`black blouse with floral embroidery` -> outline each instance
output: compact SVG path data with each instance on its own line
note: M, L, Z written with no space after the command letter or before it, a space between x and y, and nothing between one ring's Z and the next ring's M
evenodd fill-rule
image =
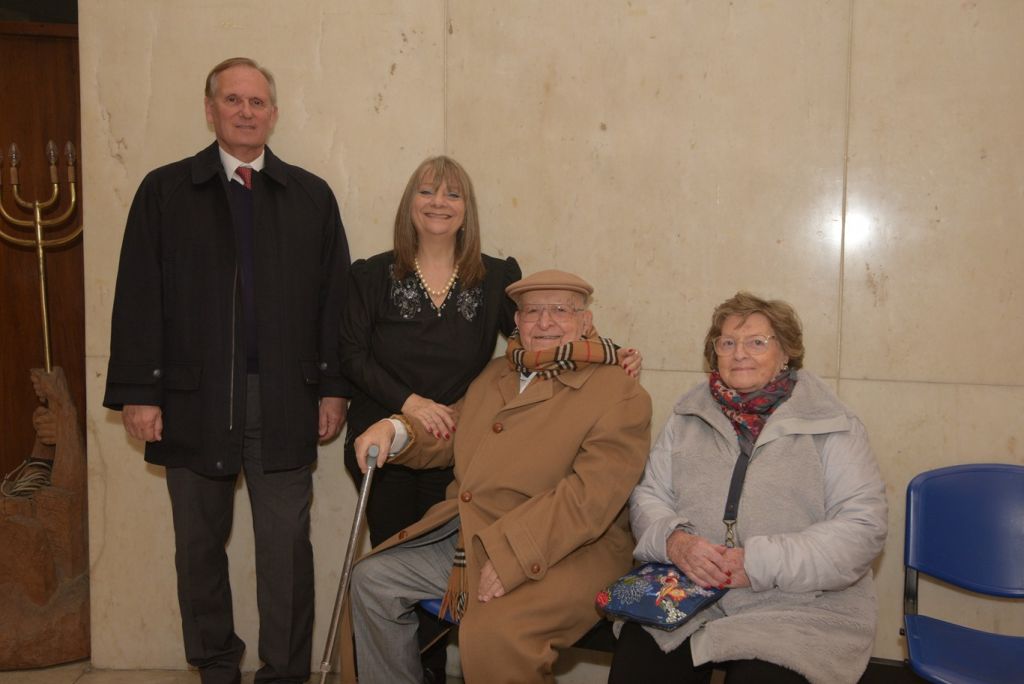
M505 287L521 277L521 270L513 257L503 260L483 255L486 274L482 284L466 290L458 279L438 311L413 274L397 282L393 276L393 253L389 251L354 263L351 268L346 307L342 314L341 349L341 368L355 387L348 413L347 446L372 423L399 411L410 394L415 393L442 404L452 404L462 397L471 382L492 358L499 333L508 336L513 330L515 305L504 293Z

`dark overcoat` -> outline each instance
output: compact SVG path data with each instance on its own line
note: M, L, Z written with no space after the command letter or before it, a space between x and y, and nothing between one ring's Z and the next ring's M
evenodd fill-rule
M163 415L163 440L146 444L146 461L167 466L184 466L206 475L228 475L240 471L247 368L244 320L240 289L239 238L217 142L194 156L151 171L142 181L131 207L122 244L112 318L111 347L104 406L119 410L126 404L160 405ZM262 459L266 472L308 465L316 458L319 398L350 395L350 387L339 370L338 326L350 258L337 202L327 183L309 172L283 162L266 147L265 168L253 176L254 275L262 418Z

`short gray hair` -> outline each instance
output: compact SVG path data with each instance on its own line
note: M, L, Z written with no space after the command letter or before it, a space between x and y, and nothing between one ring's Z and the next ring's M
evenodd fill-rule
M225 60L215 66L209 73L206 80L205 91L205 96L210 99L213 99L217 92L217 81L219 74L230 68L238 66L245 66L258 70L264 77L267 81L269 89L271 104L276 107L276 84L272 73L252 59L243 57L233 57Z

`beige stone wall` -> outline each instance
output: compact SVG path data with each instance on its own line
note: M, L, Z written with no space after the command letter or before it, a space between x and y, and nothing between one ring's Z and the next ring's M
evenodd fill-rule
M480 195L486 252L517 257L526 272L556 266L584 274L597 287L596 320L602 331L645 351L644 383L654 397L658 430L676 396L702 378L700 345L712 307L741 287L791 301L804 318L810 369L826 377L866 422L889 488L891 537L877 568L881 612L875 655L899 660L904 485L915 472L947 464L988 460L1024 463L1024 360L1014 343L1024 335L1024 253L1023 80L1024 3L993 0L686 2L403 0L275 2L268 0L80 0L93 626L93 662L100 667L182 667L169 506L160 469L147 467L113 414L100 407L107 360L111 300L126 209L146 170L189 155L212 139L202 113L202 81L210 66L228 55L247 54L269 66L278 78L281 115L271 145L281 156L327 178L339 197L354 256L367 256L388 247L393 210L409 173L424 156L447 151L465 163ZM322 647L355 500L337 442L323 449L315 483L314 532L319 600L314 659ZM245 665L256 667L256 623L251 530L242 490L230 549L239 632L250 646ZM922 601L986 627L1024 634L1024 617L1001 604L975 609L954 593L926 590Z

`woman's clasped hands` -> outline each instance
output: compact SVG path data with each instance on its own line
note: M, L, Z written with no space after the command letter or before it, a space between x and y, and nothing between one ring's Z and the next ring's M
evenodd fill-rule
M743 566L744 552L743 548L730 548L720 544L715 544L700 536L691 534L680 529L674 531L669 537L666 544L668 558L694 582L706 588L716 587L721 589L725 588L748 587L750 583Z

